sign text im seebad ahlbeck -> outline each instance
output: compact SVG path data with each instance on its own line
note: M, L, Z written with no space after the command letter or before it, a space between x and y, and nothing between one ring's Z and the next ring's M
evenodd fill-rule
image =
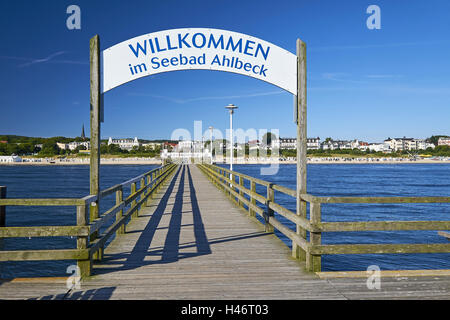
M208 34L198 32L196 33L178 33L175 37L168 35L160 38L156 37L146 39L142 41L137 41L129 46L131 53L138 59L140 55L149 56L149 62L133 66L129 63L129 68L132 75L136 73L146 71L149 67L156 70L162 68L166 68L170 66L187 65L195 66L208 64L213 67L225 67L243 70L265 77L267 70L263 64L253 64L242 60L235 56L229 56L228 53L239 53L254 57L261 57L266 61L270 51L270 46L265 45L249 39L235 38L232 36L217 36L212 33ZM188 56L181 53L174 55L169 58L162 58L153 55L166 51L185 49L189 48L204 49L218 49L228 51L226 54L214 54L209 62L205 54Z

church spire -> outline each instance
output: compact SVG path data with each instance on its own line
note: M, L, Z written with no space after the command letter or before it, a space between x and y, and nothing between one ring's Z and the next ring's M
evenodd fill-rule
M82 127L81 137L84 141L86 137L85 136L84 125L84 123L82 126Z

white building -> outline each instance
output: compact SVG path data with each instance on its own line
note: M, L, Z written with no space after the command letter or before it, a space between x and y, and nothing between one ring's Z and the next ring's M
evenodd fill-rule
M369 143L368 149L371 151L378 152L382 152L387 153L391 151L390 145L387 143L371 143L370 145Z
M14 155L10 155L12 156L0 156L0 163L7 163L22 162L22 158L18 156Z
M442 138L442 137L438 139L438 146L445 145L450 146L450 138Z
M351 141L339 140L330 140L326 141L325 143L325 141L321 144L321 148L324 150L328 150L347 149L352 149L352 143Z
M118 145L121 149L130 151L131 149L132 151L133 147L138 147L141 145L140 144L137 137L136 137L133 139L113 139L110 137L109 136L108 142L108 146L112 144L114 144Z
M297 139L295 138L278 138L280 139L276 139L272 140L271 144L271 148L274 149L284 149L295 150L297 147ZM316 138L307 138L307 149L310 150L316 150L320 149L320 138L318 137Z
M396 151L401 151L405 150L409 151L418 150L424 150L430 147L434 148L434 145L430 144L431 143L426 143L424 139L420 139L410 138L402 137L404 138L389 138L384 141L385 143L389 144L391 150Z
M69 150L73 151L74 150L78 147L83 146L87 149L85 150L90 150L90 143L89 141L85 141L79 142L74 141L72 142L71 142L67 145Z
M59 143L57 142L56 144L59 149L64 150L68 149L68 144L63 143Z
M318 137L316 138L307 138L307 150L316 150L320 149L320 138Z
M144 144L143 142L142 146L148 149L156 150L158 148L162 148L162 143L152 142L148 142L150 143L146 143Z

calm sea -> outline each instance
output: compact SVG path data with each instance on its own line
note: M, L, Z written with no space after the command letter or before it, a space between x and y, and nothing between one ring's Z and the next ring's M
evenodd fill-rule
M337 165L314 164L308 166L307 188L309 193L319 196L448 196L450 192L450 164L353 164ZM0 166L0 185L8 186L8 197L17 198L60 198L83 197L89 193L89 166ZM322 220L327 221L425 220L449 220L450 204L323 204L322 209ZM364 270L370 265L377 265L383 270L410 269L450 269L450 254L398 254L374 255L324 255L322 261L323 271L354 270ZM437 235L437 231L416 231L382 232L356 232L322 233L323 244L380 243L445 243L446 239ZM75 207L7 207L7 226L70 225L76 225ZM65 276L67 267L74 261L62 261L40 262L0 262L0 278L43 276ZM5 250L49 249L76 248L75 239L68 237L56 238L25 238L3 239L0 245ZM152 169L157 166L127 165L106 165L101 167L101 189L106 188ZM261 175L261 165L235 165L234 170L278 184L295 189L296 169L295 165L280 165L277 175ZM295 212L295 198L276 192L275 201ZM113 205L114 195L103 201L101 208L102 212ZM277 215L282 222L293 229L294 225L282 217ZM290 241L276 231L277 235L290 247ZM261 187L256 191L265 195L265 189Z

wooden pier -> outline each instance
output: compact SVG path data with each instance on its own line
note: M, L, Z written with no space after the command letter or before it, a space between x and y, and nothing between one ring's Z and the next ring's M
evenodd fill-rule
M257 299L450 299L450 270L404 271L381 271L381 289L369 289L366 283L369 275L365 272L340 272L336 273L307 271L305 262L293 258L290 249L267 226L263 226L249 210L243 210L244 198L236 202L214 185L204 171L205 166L183 165L175 168L169 166L149 178L166 175L166 181L157 188L149 182L149 189L158 191L145 193L145 183L138 189L132 186L136 195L131 194L127 201L131 202L140 196L141 208L137 203L130 210L119 215L114 211L110 211L118 220L86 248L92 252L91 276L84 276L78 288L66 289L66 278L48 278L4 280L0 282L0 299ZM101 250L106 235L115 233L116 237L109 246ZM105 196L121 189L116 186L102 192ZM127 215L133 217L126 225L121 223ZM122 209L120 197L117 197L118 209ZM8 253L3 252L3 261ZM80 266L87 266L85 261Z

